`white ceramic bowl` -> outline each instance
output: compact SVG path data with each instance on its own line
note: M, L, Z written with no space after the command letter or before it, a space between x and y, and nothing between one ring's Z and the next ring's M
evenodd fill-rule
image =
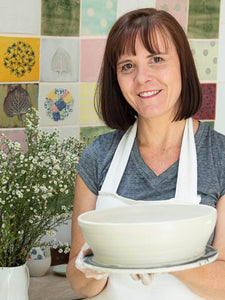
M94 255L93 259L96 263L107 266L136 267L151 267L170 264L187 262L199 258L204 254L206 246L215 226L217 214L216 210L212 207L204 205L187 205L165 204L140 204L136 205L98 210L87 212L78 217L78 223L85 239L91 248Z

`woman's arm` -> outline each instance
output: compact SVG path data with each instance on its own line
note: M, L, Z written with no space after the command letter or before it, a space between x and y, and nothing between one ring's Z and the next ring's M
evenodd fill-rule
M80 297L91 297L96 295L101 292L107 283L107 279L98 280L91 278L86 278L83 272L79 271L75 266L75 262L78 255L81 249L85 242L78 225L77 218L79 215L87 211L94 210L96 205L97 196L91 192L82 179L78 174L76 179L75 188L75 195L73 212L72 223L71 242L71 246L69 262L67 268L66 274L72 288L76 293Z
M214 240L213 245L218 251L218 257L216 261L210 264L196 268L188 270L175 272L171 272L172 276L173 275L184 283L195 293L200 296L209 300L225 300L225 195L219 199L217 206L217 215L218 213L217 222L215 236Z

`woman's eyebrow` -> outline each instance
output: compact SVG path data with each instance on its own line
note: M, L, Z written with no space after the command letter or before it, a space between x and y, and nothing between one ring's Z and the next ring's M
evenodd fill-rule
M122 64L131 62L131 60L129 59L124 59L126 60L118 61L117 66Z

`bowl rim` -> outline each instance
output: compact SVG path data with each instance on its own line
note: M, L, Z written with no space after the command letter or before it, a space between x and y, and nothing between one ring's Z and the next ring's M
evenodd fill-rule
M121 206L119 207L106 208L97 210L91 210L83 213L78 216L77 219L79 225L86 224L84 225L107 226L115 226L113 227L122 226L142 226L157 224L162 224L171 223L172 220L174 224L175 223L180 223L184 221L184 219L170 220L166 220L147 222L148 221L142 222L125 222L127 223L121 222L116 222L116 223L108 221L100 222L86 220L84 219L87 215L92 214L95 212L102 212L106 211L115 210L119 208L121 209ZM217 219L217 209L209 205L203 204L196 205L196 204L165 204L166 203L160 204L149 203L147 204L138 204L130 205L133 207L137 205L143 207L148 206L165 206L169 205L176 206L190 206L194 207L199 206L204 207L208 210L208 214L200 216L194 216L186 219L186 222L192 222L193 220L197 220L205 217L211 214L214 214ZM122 208L129 207L131 207L129 205L127 206L123 206Z

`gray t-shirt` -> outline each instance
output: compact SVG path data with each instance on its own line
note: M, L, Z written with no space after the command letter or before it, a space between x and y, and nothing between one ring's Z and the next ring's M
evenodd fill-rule
M198 192L201 196L201 203L215 207L219 198L225 194L225 136L217 132L206 124L200 122L198 130L195 136L195 140L197 152L198 178ZM129 159L129 160L117 191L118 194L130 199L151 201L158 200L166 200L174 197L175 193L179 160L176 162L163 173L158 176L147 166L141 157L136 138ZM103 183L111 162L113 156L120 140L125 132L116 130L112 132L99 136L94 142L85 149L77 166L77 169L81 177L92 192L97 195Z

